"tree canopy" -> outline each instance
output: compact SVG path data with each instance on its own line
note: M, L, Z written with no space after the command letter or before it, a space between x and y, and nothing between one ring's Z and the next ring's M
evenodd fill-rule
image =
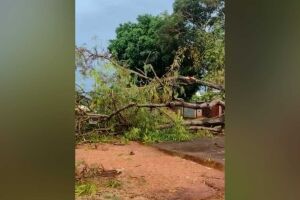
M165 68L170 65L171 61L170 58L166 60L165 56L161 50L159 39L158 31L162 26L165 20L165 16L142 15L137 18L137 23L128 22L119 26L116 30L117 37L113 41L112 39L108 48L114 57L124 64L133 69L143 69L145 64L152 64L158 75L162 75L165 71Z
M130 22L122 24L116 29L116 38L110 41L109 50L113 57L129 68L135 70L137 69L145 71L145 66L151 64L159 77L167 72L174 59L176 52L183 48L185 49L184 56L179 71L180 75L191 76L202 79L215 82L219 84L224 84L224 19L224 0L175 0L173 7L173 14L164 13L157 16L147 15L138 16L136 23ZM198 86L184 86L185 97L189 98L199 89Z

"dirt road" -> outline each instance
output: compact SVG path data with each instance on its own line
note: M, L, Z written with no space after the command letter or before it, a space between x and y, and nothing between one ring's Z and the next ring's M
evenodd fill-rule
M76 148L76 162L84 161L88 164L100 164L106 169L117 169L123 172L117 178L121 185L120 187L116 188L103 187L99 188L97 195L92 198L80 198L83 199L105 199L126 200L128 199L139 200L219 200L224 199L224 172L198 164L192 161L183 159L179 157L166 154L152 147L132 142L126 145L100 144L96 145L81 145ZM98 178L100 182L101 177Z

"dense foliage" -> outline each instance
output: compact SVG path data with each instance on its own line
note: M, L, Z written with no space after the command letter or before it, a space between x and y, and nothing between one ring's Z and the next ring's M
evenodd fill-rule
M108 115L123 107L134 103L139 104L143 104L167 102L171 100L171 88L165 83L162 87L159 82L155 80L141 87L136 85L135 82L136 77L130 76L129 71L125 68L116 66L111 63L107 63L105 66L106 70L116 72L111 76L107 76L104 72L101 73L95 69L90 71L90 75L94 78L95 82L93 92L89 93L91 100L88 104L90 109L97 113L107 114ZM157 142L167 140L189 140L192 136L182 124L182 118L171 110L166 108L144 108L132 107L121 112L116 115L110 120L104 123L100 123L97 128L92 128L93 132L105 127L106 129L109 128L109 135L113 134L117 135L121 133L127 140L137 140L147 142ZM172 123L172 127L165 129L159 129L158 126L168 123ZM87 121L83 126L90 126Z
M224 61L224 0L175 0L173 7L173 14L164 13L158 16L144 15L138 17L136 23L129 22L120 25L116 30L117 35L115 39L110 41L109 50L113 56L121 63L132 69L139 69L143 70L146 64L151 64L159 77L167 71L173 60L177 51L181 48L185 48L185 56L179 71L181 75L191 76L219 83L224 85L224 70L225 66ZM190 98L199 89L198 86L185 86L185 98Z

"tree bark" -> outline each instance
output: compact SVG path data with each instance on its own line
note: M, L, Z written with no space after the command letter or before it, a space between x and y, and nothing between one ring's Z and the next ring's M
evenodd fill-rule
M225 117L223 114L221 117L213 118L207 118L200 120L188 120L184 122L184 125L191 126L211 126L224 125L225 121Z
M222 131L222 127L218 126L220 127L215 127L211 128L213 127L198 126L191 126L187 129L192 130L207 130L215 132L221 132Z
M225 91L225 87L222 85L220 85L212 83L205 81L203 81L199 79L192 77L179 76L177 79L184 82L188 84L197 84L205 86L219 90L224 91Z

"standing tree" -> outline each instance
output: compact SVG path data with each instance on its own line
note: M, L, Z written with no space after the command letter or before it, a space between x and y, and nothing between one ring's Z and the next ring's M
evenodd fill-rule
M158 31L164 23L165 19L165 15L158 16L146 15L142 15L137 18L137 23L133 23L129 22L121 25L116 29L116 39L110 41L110 44L108 48L113 57L123 64L134 70L138 69L143 70L146 64L151 64L158 75L159 76L163 75L166 71L166 67L170 65L172 61L171 58L167 59L168 55L163 55L159 41Z

